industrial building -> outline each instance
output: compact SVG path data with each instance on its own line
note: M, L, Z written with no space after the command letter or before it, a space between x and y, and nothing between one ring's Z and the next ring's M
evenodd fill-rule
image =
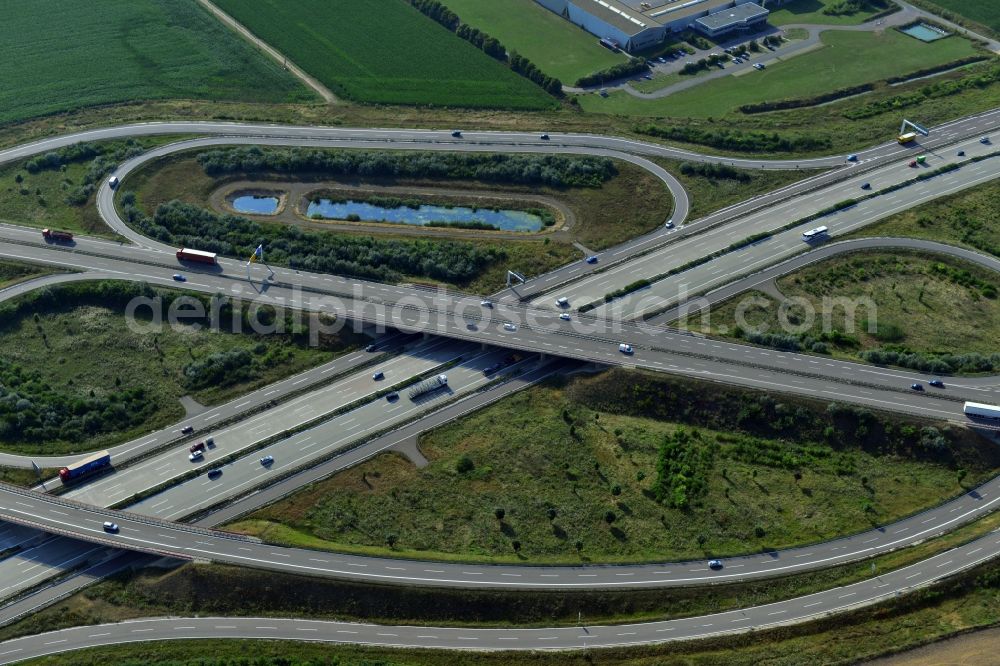
M748 30L763 25L769 11L749 0L537 0L535 1L601 39L612 42L625 51L634 52L654 46L662 41L670 34L693 28L713 37L737 30ZM716 19L715 14L723 14Z

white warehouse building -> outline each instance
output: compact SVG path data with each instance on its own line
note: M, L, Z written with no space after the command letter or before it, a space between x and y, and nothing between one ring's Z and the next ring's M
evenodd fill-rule
M698 19L745 4L752 4L753 0L537 0L535 1L601 39L613 40L623 50L633 52L654 46L664 40L668 34L694 28L705 31L705 25L698 23ZM763 23L769 12L755 3L752 8L742 8L741 14L752 16L754 25ZM723 33L720 22L708 22L714 29L710 36L716 36ZM746 22L739 25L732 23L733 30L747 26Z

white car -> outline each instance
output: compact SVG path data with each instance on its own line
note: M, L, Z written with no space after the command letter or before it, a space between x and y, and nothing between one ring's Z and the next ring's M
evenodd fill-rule
M482 301L481 302L481 306L487 308L493 308L493 302L489 300L484 300Z
M621 353L629 355L633 353L633 349L631 345L623 343L621 343L618 348Z
M515 324L511 323L505 323L503 328L507 331L515 331L517 330L517 326Z
M103 523L103 528L106 532L113 533L117 533L119 530L119 526L113 522L107 521Z
M111 176L108 181L109 187L113 189L115 189L119 184L119 178L116 176Z
M566 321L570 321L572 316L568 313L563 313L558 317L562 320Z
M189 457L189 461L193 462L197 461L203 458L203 452L200 450L190 452Z

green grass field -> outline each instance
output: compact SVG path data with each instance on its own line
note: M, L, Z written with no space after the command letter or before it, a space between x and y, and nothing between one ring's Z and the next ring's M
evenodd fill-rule
M382 0L376 9L370 4L353 0L302 0L292 3L281 0L261 0L252 4L240 0L220 0L217 5L341 96L358 102L516 109L546 109L555 107L555 101L538 87L423 15L403 0Z
M769 23L776 26L791 24L811 24L852 25L861 23L882 9L865 10L845 15L832 15L824 14L822 10L827 7L840 4L842 0L793 0L778 8L772 10L768 18Z
M59 272L61 272L57 269L40 265L4 260L0 260L0 289L25 281Z
M196 3L185 0L107 0L96 4L67 0L11 0L5 4L0 36L7 55L0 63L0 123L94 105L135 100L174 98L193 98L271 102L309 101L316 99L299 82L214 19Z
M185 414L177 398L189 394L204 404L217 403L329 360L350 345L358 343L345 331L343 343L314 348L287 335L263 335L214 332L203 326L185 325L174 328L166 325L156 334L131 330L122 311L93 305L50 309L33 316L25 316L14 322L6 323L0 338L0 357L28 371L38 370L43 382L81 397L92 393L99 396L141 387L153 408L151 415L142 425L130 431L106 433L88 439L82 450L90 450L117 443L180 419ZM185 367L214 353L241 349L250 351L255 358L274 360L261 370L232 385L191 390L185 387L183 372ZM82 449L72 443L57 441L39 441L29 444L8 442L0 438L0 443L5 449L49 453Z
M786 61L770 63L764 72L755 71L736 77L724 77L661 99L643 100L621 92L614 92L605 99L595 94L579 96L581 107L590 112L648 116L715 118L734 113L740 105L781 99L806 97L837 89L900 75L972 55L975 51L969 40L953 37L926 44L892 29L880 34L865 32L824 32L821 37L825 48L793 57ZM877 71L870 66L876 60L879 64Z
M842 309L834 312L833 327L854 337L858 344L830 345L835 356L857 360L857 352L892 344L918 353L995 353L1000 332L1000 300L983 296L980 287L962 285L950 278L950 274L935 269L941 265L967 273L983 283L1000 287L1000 276L971 264L946 257L895 252L866 252L832 258L778 279L777 286L786 297L808 301L816 313L822 312L823 297L871 300L878 308L859 307L854 317L846 318ZM681 325L714 335L731 334L737 327L736 312L749 297L760 299L760 305L745 310L743 321L750 327L769 332L782 332L778 314L779 305L775 298L756 292L734 298L712 309L710 328L704 330L700 315ZM823 329L822 317L818 316L809 324L810 319L797 304L788 311L797 332L817 337ZM876 333L870 333L866 322L877 321ZM962 312L961 317L943 315L949 312Z
M597 38L531 0L447 0L447 6L458 14L462 21L479 29L498 39L510 50L516 51L530 60L542 71L561 80L565 84L571 85L580 77L607 68L624 61L625 55L613 53L599 45Z
M932 4L986 27L995 33L1000 33L1000 10L994 0L932 0L926 4Z
M549 386L532 388L430 433L419 444L430 465L420 471L396 454L383 455L252 514L234 527L280 543L370 553L388 553L386 535L393 534L397 556L494 561L556 562L661 560L735 554L822 540L888 521L961 491L953 468L894 455L873 455L856 448L769 440L779 455L799 455L800 447L816 446L823 450L798 468L802 478L794 480L792 470L751 461L740 452L739 436L702 428L686 446L715 458L707 473L706 495L682 510L653 498L659 443L679 430L676 422L590 410L572 397L582 391L607 391L611 376L573 382L565 389ZM496 507L506 510L502 520L495 518Z

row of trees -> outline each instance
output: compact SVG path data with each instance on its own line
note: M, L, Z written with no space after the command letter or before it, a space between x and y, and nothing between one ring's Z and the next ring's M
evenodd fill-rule
M438 0L410 0L411 5L446 28L492 57L502 62L506 62L514 72L534 82L555 97L563 96L561 80L545 74L526 58L513 51L509 52L499 40L476 28L462 22L459 16Z
M746 171L727 165L719 163L698 163L682 162L679 168L681 173L688 176L698 176L715 180L731 180L745 183L751 180L750 174Z
M212 176L239 173L252 174L267 171L289 174L309 174L391 178L470 180L521 185L541 185L553 187L599 187L617 173L613 161L607 158L573 157L555 155L443 152L332 151L317 149L264 149L254 146L213 150L200 153L197 158L205 173Z
M638 58L629 58L628 61L620 63L601 71L582 77L575 82L576 87L585 87L603 84L605 82L636 75L648 72L648 64L645 58L640 57Z
M896 95L846 110L841 114L846 118L854 120L871 117L922 103L927 100L955 95L973 88L984 88L994 84L1000 80L1000 66L993 67L979 71L974 74L957 79L937 82L923 87L915 92Z

